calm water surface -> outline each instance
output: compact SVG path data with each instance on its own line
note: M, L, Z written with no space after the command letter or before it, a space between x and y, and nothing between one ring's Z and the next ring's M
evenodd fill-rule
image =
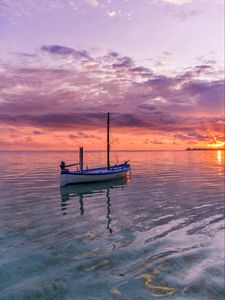
M224 153L215 151L201 151L195 152L175 151L167 152L122 152L118 154L121 162L130 158L132 166L132 175L125 180L80 186L72 186L59 189L59 160L70 162L77 161L78 154L70 152L0 152L1 169L0 178L0 299L82 299L86 300L103 299L129 299L140 300L161 298L179 300L194 299L224 300ZM105 153L85 153L85 160L89 167L102 165L105 159Z

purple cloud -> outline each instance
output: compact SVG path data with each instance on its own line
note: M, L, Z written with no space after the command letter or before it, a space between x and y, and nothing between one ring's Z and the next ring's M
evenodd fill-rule
M42 129L55 130L75 130L80 134L69 135L69 139L82 138L81 130L93 128L105 128L105 113L109 111L113 112L113 127L134 128L135 132L146 130L153 132L174 133L175 138L182 140L191 140L202 141L207 138L203 131L213 131L218 135L223 131L222 122L224 87L224 81L218 78L218 72L213 64L203 64L192 67L182 73L171 75L161 75L148 68L136 65L131 58L112 51L101 57L94 58L86 51L77 51L71 48L55 45L50 46L43 46L39 55L49 54L50 60L52 56L58 66L51 69L51 64L35 66L32 62L23 66L6 65L2 66L0 89L1 98L0 105L0 124L5 125L10 125L19 127L34 126L33 135L39 135ZM79 59L79 63L64 65L61 60L66 56L71 56ZM210 71L210 78L204 78ZM37 57L28 57L36 61Z
M118 62L113 64L112 67L115 68L131 68L135 65L134 64L133 60L129 57L122 57L121 59L120 57Z
M64 56L71 55L75 57L77 59L89 59L90 57L88 51L85 50L81 51L77 51L72 48L67 47L58 45L45 45L41 47L41 51L44 52L48 53L52 55L59 55Z
M35 130L31 133L34 135L40 135L44 134L44 133L37 130Z

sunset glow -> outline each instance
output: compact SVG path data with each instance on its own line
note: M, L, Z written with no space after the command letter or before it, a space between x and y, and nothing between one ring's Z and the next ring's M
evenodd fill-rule
M220 141L216 141L215 143L211 145L211 147L216 148L224 148L225 144L225 143Z
M0 6L1 35L0 64L0 149L7 150L19 149L23 150L42 149L76 149L81 145L90 150L106 149L106 112L110 111L113 137L112 147L117 150L182 149L189 147L223 149L224 144L224 6L223 1L215 0L180 1L176 0L146 0L84 1L74 0L40 1L38 6L35 1L20 0L15 6L10 0L2 0Z

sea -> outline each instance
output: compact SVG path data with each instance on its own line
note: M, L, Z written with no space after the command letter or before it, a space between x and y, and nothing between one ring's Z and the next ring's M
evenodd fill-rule
M126 151L111 153L111 162L130 160L132 171L125 179L92 184L75 185L60 188L60 162L73 163L78 161L78 151L0 151L0 300L10 299L97 300L148 300L152 299L195 300L224 300L225 296L225 239L224 230L225 226L224 215L225 210L224 163L224 153L220 151ZM106 157L105 152L84 152L85 167L96 167L105 165Z

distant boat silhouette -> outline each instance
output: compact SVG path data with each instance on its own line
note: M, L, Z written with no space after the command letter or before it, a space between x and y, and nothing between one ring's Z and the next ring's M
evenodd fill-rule
M83 169L83 147L80 148L80 162L75 164L66 165L64 161L61 161L60 168L61 168L60 181L60 185L63 186L70 184L79 183L85 183L103 181L110 180L118 178L125 176L131 170L131 166L127 163L130 161L126 161L122 164L116 164L110 167L110 139L109 135L110 121L110 115L108 112L107 117L107 167L98 168L90 169ZM79 170L72 171L67 168L73 166L74 166L79 165Z

